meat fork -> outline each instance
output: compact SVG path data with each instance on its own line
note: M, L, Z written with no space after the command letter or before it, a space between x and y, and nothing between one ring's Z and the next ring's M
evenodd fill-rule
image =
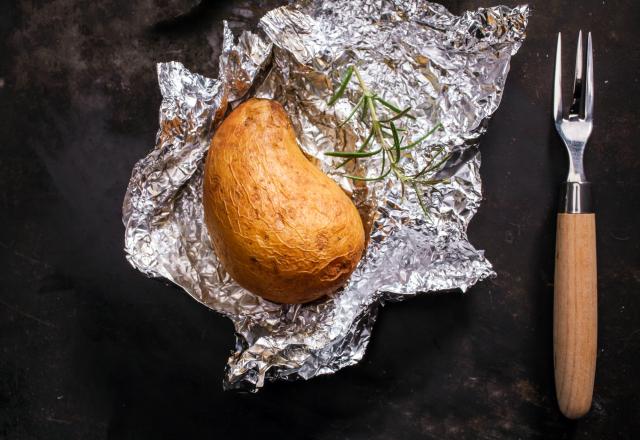
M597 343L597 284L595 218L591 197L590 185L585 176L583 165L583 155L587 141L592 131L593 101L593 64L591 32L587 38L586 69L583 68L582 31L578 37L572 102L567 116L563 118L561 83L561 34L558 34L554 83L553 114L555 126L567 149L569 158L569 173L563 189L557 225L554 295L554 362L556 393L560 410L567 418L579 418L588 412L591 405L595 374Z

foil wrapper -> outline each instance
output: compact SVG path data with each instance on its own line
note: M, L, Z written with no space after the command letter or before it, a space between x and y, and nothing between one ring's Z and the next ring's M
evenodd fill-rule
M135 165L124 200L125 250L129 263L150 277L162 277L172 281L204 305L232 319L238 340L225 372L224 387L257 391L268 380L309 378L357 363L364 355L380 305L389 300L399 300L425 292L467 288L494 273L490 262L467 239L466 228L482 201L478 140L501 99L511 58L524 40L529 10L527 6L483 8L457 17L440 5L420 0L326 0L302 2L274 9L261 19L256 32L243 31L236 42L225 22L218 78L213 80L191 72L178 62L158 64L158 79L163 98L155 148ZM251 96L272 98L282 103L291 118L301 149L351 195L371 231L367 252L346 286L330 298L303 305L278 305L259 298L237 285L216 259L204 222L202 200L203 165L212 135L227 110ZM408 170L419 170L434 154L435 146L444 146L451 157L436 176L442 183L420 189L429 206L429 217L422 212L415 193L409 190L403 201L399 185L392 179L358 186L335 171L336 160L322 153L333 150L351 150L366 134L366 127L356 118L342 128L336 128L359 98L355 83L334 107L329 108L326 101L348 65L357 65L365 81L387 100L403 108L410 105L416 118L406 125L411 133L421 134L440 123L444 126L415 150L406 161ZM374 159L360 163L358 173L375 176L381 165Z

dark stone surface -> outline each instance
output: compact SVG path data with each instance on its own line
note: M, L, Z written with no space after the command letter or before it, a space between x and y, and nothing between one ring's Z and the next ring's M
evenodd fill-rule
M256 396L221 391L223 367L233 344L232 323L196 303L174 286L145 278L126 264L122 249L121 203L132 166L154 143L160 98L155 77L155 62L177 58L201 73L213 76L222 18L230 18L234 28L250 25L277 0L239 1L232 6L206 2L186 16L172 19L196 4L196 0L162 0L87 2L75 0L3 2L0 18L0 316L0 439L246 438L375 439L429 438L508 439L522 438L631 439L640 436L640 355L640 239L638 126L640 5L633 1L535 1L527 41L514 59L503 102L482 142L485 200L469 231L474 244L485 249L499 275L466 293L431 295L384 308L365 359L359 366L306 382L272 384ZM600 314L598 368L593 411L579 422L565 421L556 408L552 371L551 317L556 195L567 164L549 115L555 31L565 31L567 49L580 27L595 32L596 125L587 153L587 169L597 189ZM444 1L454 13L493 3L487 1Z

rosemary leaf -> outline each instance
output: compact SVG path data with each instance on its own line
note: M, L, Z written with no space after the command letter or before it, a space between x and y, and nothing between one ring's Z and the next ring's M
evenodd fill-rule
M343 95L350 80L353 73L353 66L349 66L342 80L338 89L330 99L328 102L328 106L333 106Z
M412 181L420 184L429 186L433 186L441 183L445 181L445 179L419 179L421 180L416 179Z
M414 147L418 145L433 134L435 131L442 127L442 123L438 123L437 125L424 135L414 141L410 144L400 148L402 149L400 150L406 150Z
M373 156L380 153L381 149L378 150L366 152L357 151L351 152L337 151L333 151L324 153L326 156L337 157L360 158Z
M376 100L389 109L396 113L400 113L403 111L402 110L378 96L376 96Z
M370 129L370 132L364 143L355 151L361 152L365 150L374 136L374 131ZM341 168L354 158L348 158L348 159L339 164L336 168L338 169Z
M445 155L443 159L434 164L432 162L441 155L444 151L444 147L440 147L438 151L432 160L420 171L416 174L409 177L416 179L427 173L438 169L449 159L450 155Z
M441 168L442 166L451 156L450 154L447 154L438 162L430 167L428 171L428 172L435 171Z
M394 105L383 99L377 96L376 95L376 100L389 109L396 113L395 117L385 120L381 120L381 122L389 122L396 119L404 117L410 118L415 120L415 116L408 113L411 109L411 106L403 110L400 109Z
M356 113L364 101L364 96L359 99L359 100L355 107L354 107L352 111L346 119L339 124L339 128L345 125Z
M392 121L390 124L393 138L393 146L395 150L396 154L395 161L392 162L397 163L398 163L400 159L401 155L401 148L400 141L397 130L395 125Z
M365 149L369 144L373 138L374 134L374 133L373 129L371 129L369 134L365 141L362 145L359 150L361 151Z
M381 126L381 131L383 136L390 139L393 139L393 135L391 130L390 127ZM398 127L395 128L398 133L402 132L406 132L406 129Z
M373 130L369 130L369 135L362 145L355 151L361 152L365 150L373 138ZM351 157L346 160L340 163L336 168L341 168L347 164L352 160L353 160L353 157Z
M413 116L408 114L408 112L413 108L410 106L398 113L392 117L387 119L381 120L381 122L386 123L387 123L398 120L399 119L406 116L415 119Z
M413 181L412 182L412 186L415 192L420 206L423 212L427 218L430 218L429 211L423 199L423 197L419 188L415 180Z

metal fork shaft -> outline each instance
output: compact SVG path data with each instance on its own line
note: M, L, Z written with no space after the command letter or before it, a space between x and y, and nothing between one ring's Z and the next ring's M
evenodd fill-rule
M583 165L585 142L577 141L573 141L567 138L563 138L567 150L569 162L569 169L567 177L567 182L578 182L578 183L587 181ZM572 127L568 124L564 124L564 133L570 132Z
M562 185L559 212L562 213L571 213L575 214L584 213L593 213L594 209L591 190L591 184L588 182L567 182Z

